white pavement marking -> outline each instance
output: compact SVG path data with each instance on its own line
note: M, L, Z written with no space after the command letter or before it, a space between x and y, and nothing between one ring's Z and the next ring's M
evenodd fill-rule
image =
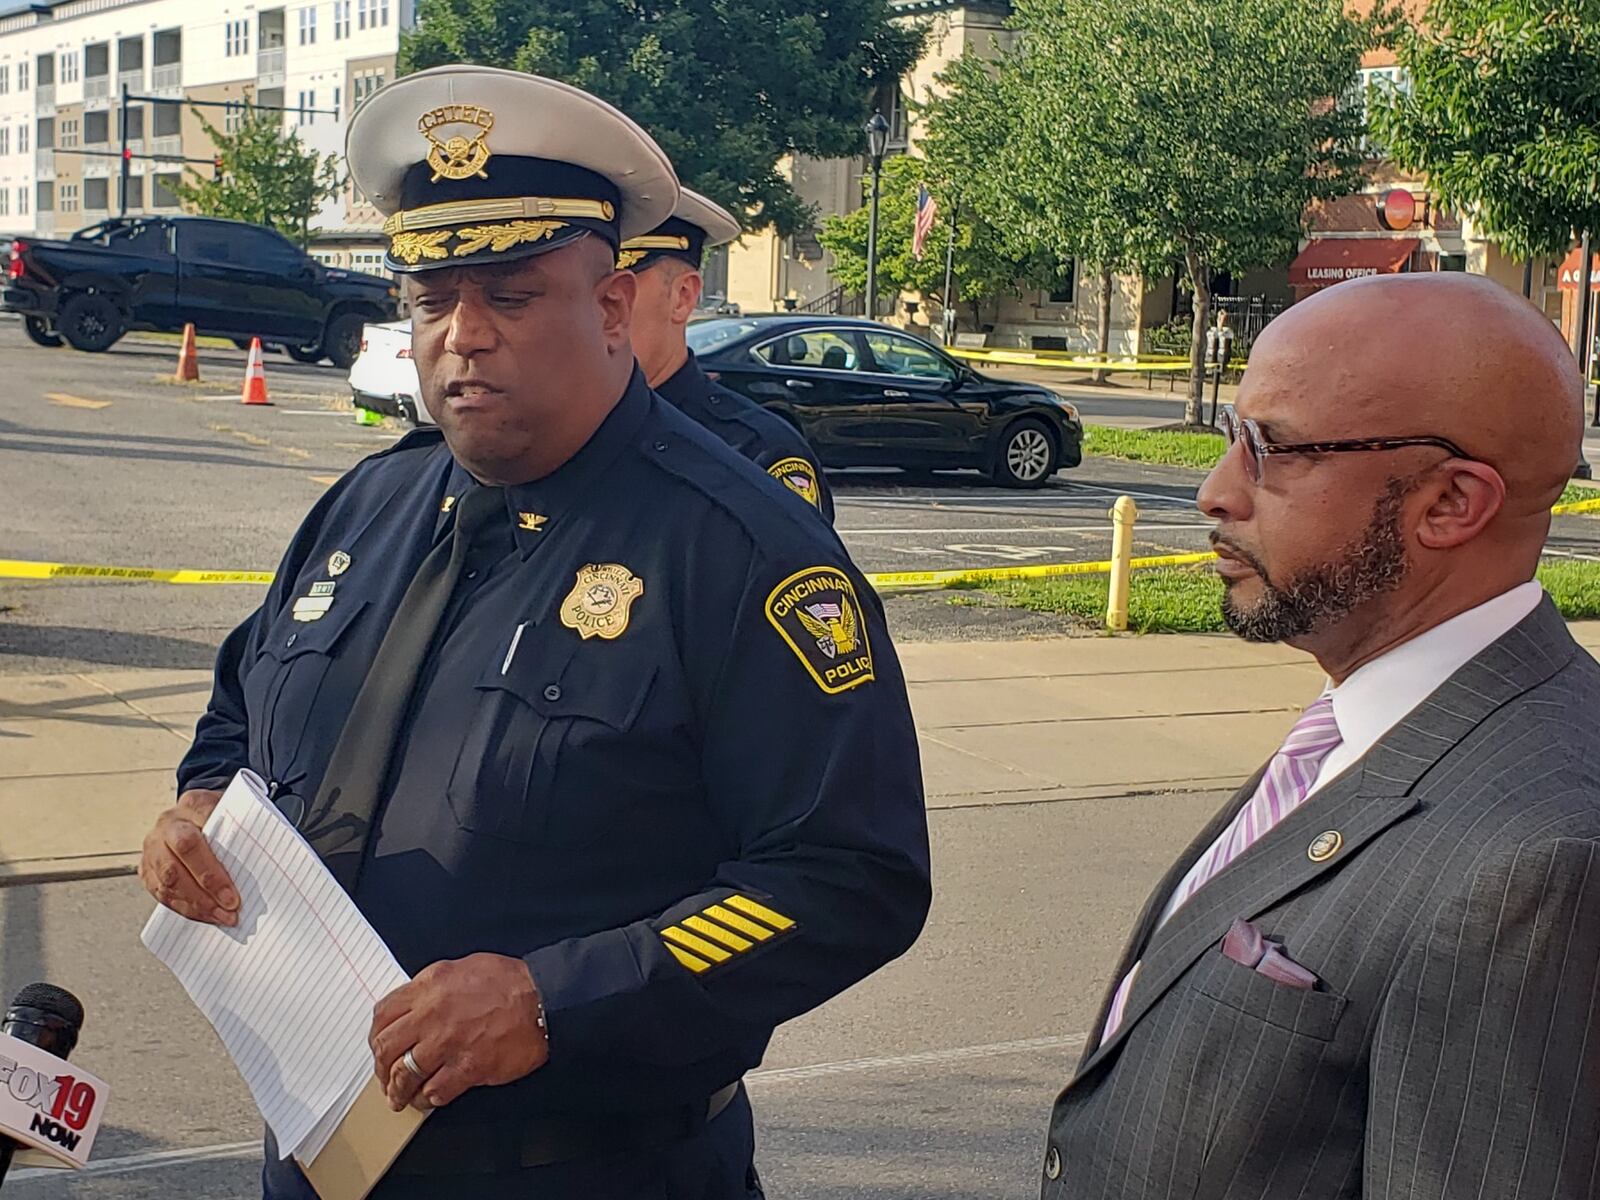
M1192 507L1195 503L1193 498L1185 498L1137 490L1113 488L1097 485L1074 482L1068 485L1072 488L1089 490L1113 496L1129 495L1137 499L1145 499L1155 503L1171 504Z
M1086 1034L1051 1036L895 1056L865 1058L755 1071L746 1076L747 1085L760 1090L773 1086L849 1074L947 1064L1048 1050L1077 1050L1085 1044ZM65 1180L93 1176L127 1174L165 1167L252 1157L261 1152L260 1140L142 1153L95 1161L75 1172L43 1168L23 1169L7 1176L8 1184L48 1179Z

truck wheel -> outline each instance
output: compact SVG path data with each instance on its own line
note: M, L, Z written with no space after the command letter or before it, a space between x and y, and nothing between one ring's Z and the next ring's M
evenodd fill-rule
M303 347L286 346L286 352L293 361L304 364L318 364L325 356L320 346Z
M46 348L60 348L63 344L62 338L52 333L48 327L41 318L29 316L24 319L25 332L30 340L37 345Z
M353 313L343 313L333 318L328 325L322 348L325 355L337 369L348 371L360 353L363 333L367 320L364 316Z
M98 293L79 293L68 299L62 308L57 323L58 331L74 349L89 352L104 352L120 339L125 331L125 322L117 305L105 295Z

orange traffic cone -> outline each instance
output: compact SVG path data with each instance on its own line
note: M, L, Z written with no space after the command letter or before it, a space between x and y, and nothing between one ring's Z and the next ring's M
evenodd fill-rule
M185 327L174 381L179 383L198 382L200 378L196 344L195 326L190 322Z
M262 346L259 337L254 337L251 342L241 402L246 405L270 405L264 369Z

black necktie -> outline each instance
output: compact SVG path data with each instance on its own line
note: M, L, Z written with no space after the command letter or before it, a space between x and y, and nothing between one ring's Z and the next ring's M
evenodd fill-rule
M436 546L422 562L395 613L329 759L316 800L308 812L302 833L346 891L353 893L389 769L390 760L418 677L474 542L497 517L506 517L505 497L501 488L478 487L467 492L454 509L455 525L451 539Z

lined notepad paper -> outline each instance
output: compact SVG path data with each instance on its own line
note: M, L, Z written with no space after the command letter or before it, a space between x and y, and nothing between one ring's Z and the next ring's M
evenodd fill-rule
M204 826L213 850L234 881L241 899L240 920L232 929L190 921L159 906L143 930L142 942L169 967L216 1030L249 1088L282 1153L309 1163L324 1148L373 1072L372 1056L367 1041L375 1002L409 980L382 941L300 835L269 801L260 777L241 770Z

